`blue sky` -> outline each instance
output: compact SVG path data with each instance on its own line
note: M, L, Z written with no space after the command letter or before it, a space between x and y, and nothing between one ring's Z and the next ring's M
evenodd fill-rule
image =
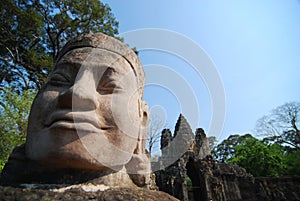
M300 74L300 1L293 0L259 1L207 1L191 0L187 1L171 0L160 1L156 0L149 1L133 0L122 1L118 0L105 0L104 3L108 3L119 23L119 32L122 33L138 29L153 28L170 30L183 35L196 43L204 50L214 63L223 84L226 98L226 115L222 132L214 134L221 140L233 134L253 133L256 121L271 110L287 102L300 100L299 80ZM173 55L158 51L141 51L139 55L143 65L158 64L174 70L182 76L195 92L200 116L198 121L192 124L193 131L197 127L203 127L207 132L211 123L212 111L210 91L201 77L196 76L185 61ZM144 96L153 112L156 109L165 111L165 116L168 127L174 129L175 123L181 110L180 101L176 100L176 92L169 91L165 88L154 86L147 86ZM190 123L194 115L184 114Z

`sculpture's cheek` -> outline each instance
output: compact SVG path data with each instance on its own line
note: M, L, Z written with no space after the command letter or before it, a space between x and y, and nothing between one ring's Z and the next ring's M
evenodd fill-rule
M40 92L36 97L32 105L28 123L28 135L31 135L33 131L34 132L35 132L44 128L46 120L54 109L55 109L57 100L58 92L50 91L52 92Z
M137 99L135 104L130 103L130 97L123 94L114 94L113 96L111 95L102 96L99 100L99 108L95 111L95 115L96 115L99 122L99 126L105 130L102 134L107 138L107 142L115 146L113 149L119 149L128 152L132 153L137 144L137 140L139 132L140 119L138 115Z
M115 93L108 98L103 102L99 105L103 106L101 111L103 116L107 121L110 125L112 125L122 132L124 136L125 135L132 138L137 139L140 127L140 122L138 106L138 97L136 97L132 98L134 94L126 93Z
M94 162L95 167L100 165L112 168L124 165L131 159L133 151L136 146L136 140L129 138L118 130L105 130L98 133L90 133L80 139L82 144L91 157L95 159L95 164Z

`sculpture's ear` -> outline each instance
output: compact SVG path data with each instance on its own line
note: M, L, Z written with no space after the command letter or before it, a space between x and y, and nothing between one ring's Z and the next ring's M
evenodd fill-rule
M146 102L144 101L142 101L141 104L141 119L142 117L141 121L143 129L146 129L147 131L148 127L149 119L150 115L148 106Z
M150 176L151 168L149 156L146 153L145 145L146 143L146 138L148 129L149 117L150 116L148 106L145 101L141 101L140 106L140 110L141 124L139 136L137 140L137 146L134 152L130 161L125 165L127 172L134 183L140 187L147 187L148 184L149 186L150 180Z
M145 146L146 144L146 140L148 131L149 115L150 117L148 106L146 102L145 101L141 101L140 104L140 112L141 124L139 132L139 135L137 141L137 146L134 152L134 154L145 154L146 150Z

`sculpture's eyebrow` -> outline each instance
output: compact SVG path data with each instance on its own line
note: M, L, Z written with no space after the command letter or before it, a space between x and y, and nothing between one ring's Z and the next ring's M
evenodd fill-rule
M55 69L58 68L68 68L72 69L76 71L78 71L82 65L82 61L78 61L74 60L71 61L66 59L67 60L61 60L56 64Z
M60 60L62 61L58 62L54 69L52 74L58 73L59 72L60 74L65 76L70 81L74 81L81 66L81 63L72 61L73 62L66 60Z
M105 51L107 51L118 55L126 61L129 65L133 71L135 76L137 79L138 82L138 77L135 67L134 69L134 65L129 61L131 60L128 59L123 55L115 51L110 50L105 48L101 48L97 47L97 49L107 50Z
M112 82L116 82L118 79L117 80L118 76L116 74L117 71L114 68L108 67L104 72L98 83L98 85L103 86L104 86L108 83Z
M108 72L105 72L112 76L119 74L123 75L128 73L128 70L130 69L133 73L136 79L136 80L138 84L138 79L137 74L135 69L132 65L129 60L125 57L116 52L109 50L107 50L102 48L100 49L109 52L112 54L118 55L117 56L117 58L112 62L108 65ZM115 70L115 66L120 66L124 67L124 64L127 64L129 68L127 68L129 69L123 68L116 68Z
M117 70L111 67L107 67L104 73L103 72L103 76L111 76L116 74Z
M131 59L126 58L126 55L122 54L119 53L119 52L109 49L101 47L96 47L92 45L77 45L72 47L71 47L66 51L62 53L59 57L57 61L62 61L65 55L72 51L81 50L87 48L97 49L107 51L115 54L118 55L126 61L129 65L133 71L136 78L137 82L139 82L139 78L138 75L137 70L134 66L134 64L129 60ZM130 55L130 52L128 52L128 55Z

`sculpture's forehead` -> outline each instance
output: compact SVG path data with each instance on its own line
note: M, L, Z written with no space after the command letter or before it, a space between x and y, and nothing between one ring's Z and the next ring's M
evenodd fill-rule
M131 66L127 60L122 56L113 52L107 50L95 48L86 47L84 48L80 48L72 50L65 54L60 60L57 64L55 68L63 68L68 69L73 71L77 71L82 67L89 67L96 68L107 67L114 68L117 72L122 73L127 73L127 72L132 70Z

